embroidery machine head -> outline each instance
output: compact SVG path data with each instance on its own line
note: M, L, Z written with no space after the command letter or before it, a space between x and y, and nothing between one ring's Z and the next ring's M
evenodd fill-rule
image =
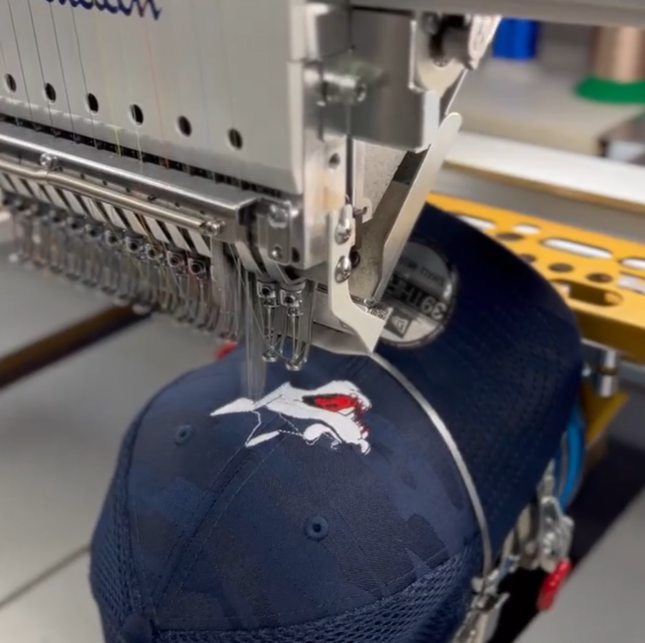
M16 230L16 258L67 276L124 301L161 311L184 323L226 338L255 336L265 361L285 361L289 369L303 368L311 344L346 353L370 353L374 348L390 315L385 289L462 120L449 107L466 73L477 68L509 3L498 0L354 0L350 1L260 0L9 0L0 4L0 189ZM645 12L606 1L512 2L513 14L567 21L645 23Z

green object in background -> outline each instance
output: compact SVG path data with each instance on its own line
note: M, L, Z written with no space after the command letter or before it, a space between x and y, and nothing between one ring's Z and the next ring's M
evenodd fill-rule
M576 92L580 97L598 102L618 104L645 104L645 80L629 83L620 83L591 76L582 81L576 88Z

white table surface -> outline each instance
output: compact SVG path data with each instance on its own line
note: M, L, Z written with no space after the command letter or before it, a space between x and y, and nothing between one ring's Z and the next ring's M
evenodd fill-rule
M0 355L3 355L98 313L110 307L111 303L106 297L89 293L63 280L27 267L10 263L8 258L11 251L10 245L6 240L7 225L0 223Z
M618 200L645 207L645 194L641 187L645 181L645 168L603 158L594 157L572 152L548 148L541 145L509 140L492 135L476 134L462 131L447 154L447 162L469 170L498 174L505 177L563 190L584 193L599 199Z
M0 642L5 643L102 643L103 639L97 611L89 591L88 582L89 558L84 556L55 575L37 586L19 600L13 602L0 611Z

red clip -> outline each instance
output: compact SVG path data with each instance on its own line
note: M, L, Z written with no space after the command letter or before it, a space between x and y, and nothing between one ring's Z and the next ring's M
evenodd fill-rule
M223 344L220 348L215 354L215 360L217 361L223 359L228 355L235 350L237 346L236 342L230 341Z
M540 590L537 601L537 606L538 610L543 611L549 610L555 602L563 586L567 580L573 568L571 561L569 559L565 559L558 564L555 570L548 575L545 579Z

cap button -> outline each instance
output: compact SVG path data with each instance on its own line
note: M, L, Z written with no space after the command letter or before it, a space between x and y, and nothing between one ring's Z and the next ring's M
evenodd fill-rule
M144 616L137 614L131 614L125 621L121 630L121 636L123 643L153 643L154 635L154 630L151 621Z

